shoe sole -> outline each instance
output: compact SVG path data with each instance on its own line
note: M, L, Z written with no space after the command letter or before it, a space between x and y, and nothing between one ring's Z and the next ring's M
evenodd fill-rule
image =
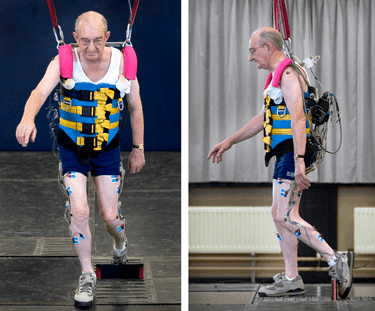
M303 279L300 279L301 289L297 291L293 292L289 292L283 293L277 292L273 293L272 291L268 292L259 292L261 288L267 290L267 287L274 285L261 286L260 284L256 292L258 297L274 297L281 296L288 297L291 295L301 295L305 294L305 286L302 280Z
M340 298L345 299L348 295L351 289L353 277L353 268L354 264L355 254L354 252L348 252L347 255L348 258L349 272L350 285L341 296L340 292L339 294Z
M94 301L83 302L75 300L75 306L82 307L88 307L94 305Z

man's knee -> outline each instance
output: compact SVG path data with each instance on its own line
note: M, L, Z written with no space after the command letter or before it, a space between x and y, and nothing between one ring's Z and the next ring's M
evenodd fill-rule
M272 211L272 215L274 222L281 221L288 216L289 212L292 208L296 201L294 192L296 187L295 180L286 180L282 178L273 179L273 194Z

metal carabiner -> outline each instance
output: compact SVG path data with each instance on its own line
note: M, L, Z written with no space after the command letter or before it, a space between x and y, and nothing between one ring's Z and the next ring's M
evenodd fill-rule
M60 46L65 44L64 39L64 35L62 30L60 26L61 25L58 25L59 31L59 35L61 39L59 40L58 34L57 33L56 28L53 28L53 30L57 43L57 48L56 46L57 50Z
M280 108L278 105L277 112L276 113L278 117L283 117L287 114L286 113L287 108L285 107L281 109ZM283 110L283 113L281 114L278 112L280 111Z
M71 108L72 104L71 98L69 101L65 100L65 96L62 103L65 109L68 110ZM68 103L69 105L68 107L66 106Z

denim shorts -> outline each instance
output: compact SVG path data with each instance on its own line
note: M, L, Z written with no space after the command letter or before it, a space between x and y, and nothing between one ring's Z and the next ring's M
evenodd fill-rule
M104 152L98 153L97 157L91 157L86 165L81 164L79 160L77 151L75 150L68 149L60 145L59 146L59 157L62 164L63 174L72 171L81 173L87 177L90 170L92 176L109 175L120 175L120 164L121 160L120 155L120 147Z
M276 159L274 172L273 177L273 179L277 179L280 178L284 179L293 180L295 179L295 171L294 152L290 152L284 154L279 158ZM306 153L305 158L305 167L306 167L310 166L313 162L313 160L312 155Z

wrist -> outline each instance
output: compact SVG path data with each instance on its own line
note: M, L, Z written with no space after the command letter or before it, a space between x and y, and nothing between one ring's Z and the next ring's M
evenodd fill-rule
M298 154L294 154L294 159L295 161L298 160L302 160L300 159L304 160L304 155Z
M23 117L20 122L21 123L27 124L31 124L35 123L35 118L25 117Z
M228 137L228 138L223 141L225 141L230 144L231 147L234 143L233 139L231 138L233 137Z
M133 150L142 150L143 152L144 148L144 144L133 144L132 146Z

